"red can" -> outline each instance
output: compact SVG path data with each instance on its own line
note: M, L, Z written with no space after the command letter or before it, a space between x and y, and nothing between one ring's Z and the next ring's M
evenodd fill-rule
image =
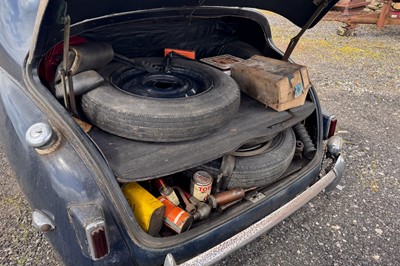
M211 192L213 179L211 175L208 172L204 171L198 171L193 174L193 175L190 186L190 191L192 195L196 198L201 201L206 201L207 197L209 196Z
M160 202L164 204L166 208L164 214L164 222L166 226L167 226L179 234L188 230L190 230L189 229L193 222L193 216L192 216L188 213L179 207L175 205L165 198L161 196L157 198Z

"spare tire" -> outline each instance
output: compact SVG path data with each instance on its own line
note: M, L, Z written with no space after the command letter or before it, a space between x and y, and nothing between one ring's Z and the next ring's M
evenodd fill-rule
M296 140L295 135L292 129L289 129L280 133L272 139L267 150L261 154L248 157L236 157L236 163L229 182L227 188L241 187L246 188L255 186L259 187L268 185L273 183L280 179L289 166L293 158L295 150L295 144ZM200 169L208 172L214 176L218 176L220 169L222 160L218 159L210 162L199 167Z
M229 122L238 110L240 99L240 90L235 81L229 76L222 72L204 64L183 59L175 59L166 72L162 58L135 59L136 63L142 61L149 72L120 64L113 63L99 71L108 82L85 94L82 98L82 107L85 114L92 123L105 131L122 137L144 141L163 142L170 142L190 140L206 136Z

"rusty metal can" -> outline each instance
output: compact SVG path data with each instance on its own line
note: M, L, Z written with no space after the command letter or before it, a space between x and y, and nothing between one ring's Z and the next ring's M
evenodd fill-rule
M161 195L165 198L166 198L174 204L178 206L180 203L179 199L176 194L173 188L167 186L163 178L159 178L154 181L154 184L159 191Z
M207 197L209 196L211 192L213 179L211 175L205 171L198 171L193 174L193 175L190 186L190 191L192 195L193 196L197 199L201 201L206 201Z
M165 198L161 196L157 198L161 203L165 205L166 208L164 214L164 224L179 234L188 230L192 224L194 218L188 213L179 207L175 205Z
M208 201L213 208L217 208L217 206L219 206L224 205L243 198L245 195L245 190L241 188L235 188L233 189L211 195L208 197Z
M159 191L162 196L167 199L175 205L179 206L180 202L173 188L169 187L163 187L165 188L160 188L160 190Z

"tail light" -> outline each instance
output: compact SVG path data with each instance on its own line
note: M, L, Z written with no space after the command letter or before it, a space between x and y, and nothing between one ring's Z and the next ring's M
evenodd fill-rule
M106 223L104 217L103 211L101 207L95 204L90 204L86 205L74 205L69 208L69 214L71 218L72 223L76 233L77 240L79 241L82 251L85 256L90 258L95 261L100 259L106 256L110 252L109 247Z
M103 220L99 220L101 221L96 221L87 225L85 229L89 248L90 254L93 260L97 260L107 255L109 251L108 246L106 232L105 228L105 224Z
M337 120L335 116L331 114L324 110L322 110L323 122L323 138L324 140L328 139L334 135L336 130Z
M327 139L328 139L334 135L336 130L337 120L337 119L333 117L330 121L329 125L329 129Z

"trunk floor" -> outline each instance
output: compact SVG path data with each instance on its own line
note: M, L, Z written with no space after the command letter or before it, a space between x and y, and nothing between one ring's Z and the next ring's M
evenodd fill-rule
M312 102L306 101L304 105L286 111L278 112L266 107L257 101L243 94L239 110L233 119L226 126L203 138L190 141L170 143L160 143L136 141L116 136L106 132L94 126L89 134L102 152L116 176L118 181L123 182L142 181L164 176L185 170L218 158L225 154L233 151L251 139L266 136L272 137L281 131L292 126L308 117L314 111L315 106Z

